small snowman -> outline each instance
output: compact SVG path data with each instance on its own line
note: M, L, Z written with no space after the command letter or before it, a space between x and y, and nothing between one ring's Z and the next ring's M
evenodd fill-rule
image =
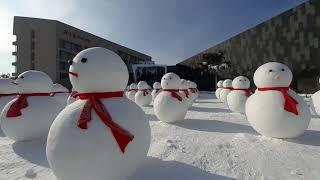
M232 81L231 79L227 79L223 81L223 88L220 93L220 98L221 102L227 103L227 97L229 93L233 90L232 85Z
M67 88L60 84L56 83L54 84L53 85L53 86L51 94L52 97L59 102L64 105L67 105L67 100L69 96L69 90Z
M129 78L127 67L120 57L115 53L104 48L96 47L86 49L77 54L70 63L69 76L72 85L78 93L79 100L65 107L57 117L52 125L48 136L46 149L48 162L53 172L59 180L105 180L110 179L114 180L123 179L134 173L136 169L140 167L146 158L150 143L150 137L151 135L149 123L143 110L132 101L124 97L124 90Z
M188 84L189 89L188 87L189 92L192 102L194 102L197 98L198 94L197 90L196 85L195 83L189 80L188 81L187 80Z
M156 97L161 91L162 90L161 85L159 82L155 82L153 85L153 89L151 93L153 101L155 99Z
M17 97L17 86L12 79L8 78L3 78L1 79L0 80L0 112L2 111L6 104Z
M215 94L217 99L220 100L220 92L222 91L223 87L223 80L219 80L221 81L218 81L217 86L217 90L216 88Z
M254 74L254 82L257 87L256 92L248 98L245 109L247 118L252 127L261 134L265 136L279 138L291 138L296 137L304 133L304 132L308 127L311 117L309 109L303 98L298 95L292 90L289 87L293 77L291 70L286 65L276 62L269 62L259 67Z
M313 112L318 116L320 116L320 90L316 92L311 96L311 103L310 105ZM319 84L320 82L320 77L319 79Z
M6 136L16 141L24 141L29 140L42 139L46 138L50 127L53 121L58 114L64 107L52 97L50 96L50 92L52 92L53 83L50 77L46 74L42 72L38 71L31 70L23 73L19 75L15 81L17 85L19 95L5 106L1 114L1 127Z
M182 96L184 99L186 103L188 103L189 108L192 104L192 100L193 101L188 89L189 88L188 83L188 81L184 79L181 79L179 89L180 94L182 94Z
M179 93L180 79L180 77L174 73L167 73L162 77L161 82L162 90L155 99L154 102L154 110L155 114L159 120L160 120L167 123L172 123L183 120L187 112L188 106L187 102L185 102L183 98L181 93Z
M138 84L138 91L135 95L135 101L138 105L142 106L146 106L150 104L152 100L152 97L150 93L149 86L145 81L140 81Z
M131 101L135 101L135 94L137 93L138 89L138 88L137 84L133 83L130 85L130 89L128 91L127 95L128 99L133 100Z
M250 87L250 82L248 78L244 76L239 76L235 78L232 83L233 89L228 95L227 98L227 104L229 108L231 111L244 114L245 112L245 107L246 101L251 94L252 94L249 90L248 88Z

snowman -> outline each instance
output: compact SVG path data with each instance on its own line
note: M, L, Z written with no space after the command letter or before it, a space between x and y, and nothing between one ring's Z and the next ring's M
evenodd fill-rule
M22 141L40 139L44 139L47 135L50 127L53 121L58 114L64 107L52 97L51 98L50 93L53 85L52 81L48 75L42 72L38 71L31 70L23 73L19 75L15 81L17 85L19 95L5 106L1 114L1 127L6 136L16 141Z
M64 105L67 105L67 100L69 96L69 90L67 88L60 84L56 83L54 84L53 85L53 86L51 94L52 97L59 102Z
M252 127L261 134L265 136L279 138L291 138L296 137L304 133L304 132L308 127L311 117L309 109L303 98L298 95L292 90L289 87L293 77L291 70L286 65L276 62L269 62L259 67L254 74L254 82L257 87L257 91L248 98L245 109L247 118Z
M153 89L151 93L153 101L155 99L156 97L161 91L162 90L161 85L159 82L155 82L153 85Z
M137 93L138 89L138 88L137 84L133 83L130 85L130 89L128 91L127 96L130 100L135 101L135 94Z
M0 79L0 112L2 111L6 104L12 100L17 97L17 86L12 79L8 78L4 78Z
M192 106L192 101L191 97L192 98L189 92L188 87L189 89L188 82L188 81L184 79L182 79L180 80L179 93L183 95L182 96L185 101L188 105L189 107Z
M232 85L232 81L231 79L227 79L223 81L223 88L220 93L220 98L221 102L227 103L227 97L229 93L233 90Z
M316 92L311 96L311 103L310 105L313 112L318 116L320 116L320 90ZM320 77L319 79L319 84L320 82Z
M215 94L217 99L220 100L220 93L223 88L223 80L219 80L221 81L218 81L217 86L217 90L216 88Z
M148 84L144 81L140 81L138 84L138 91L135 95L135 102L140 106L146 106L150 104L152 100L152 98L149 88Z
M228 95L227 98L227 104L230 110L234 112L245 114L245 106L247 98L252 94L248 89L250 86L250 82L248 78L244 76L239 76L235 78L232 83L233 89Z
M192 101L193 102L196 100L197 96L197 91L195 83L189 80L187 82L188 86L188 90Z
M182 98L182 94L180 93L179 92L180 81L180 77L174 73L167 73L162 77L161 82L162 90L155 99L154 102L154 110L155 114L159 120L160 120L167 123L172 123L183 120L187 112L188 106L187 102Z
M150 137L151 135L149 123L143 110L132 101L124 97L124 90L129 78L127 67L120 57L115 53L102 47L95 47L86 49L78 53L70 63L69 75L71 83L78 93L79 100L65 107L57 117L52 125L48 136L46 149L48 162L53 172L59 180L105 180L110 179L114 180L123 179L134 173L136 169L140 167L146 158L150 143Z

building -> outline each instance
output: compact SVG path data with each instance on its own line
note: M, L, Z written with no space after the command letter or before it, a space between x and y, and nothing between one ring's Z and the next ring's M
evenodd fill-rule
M15 66L15 73L12 75L15 76L27 70L39 70L47 73L54 81L62 84L71 89L68 73L69 65L67 61L71 59L80 51L87 48L97 46L104 47L113 51L119 55L124 61L128 67L130 75L130 81L132 81L132 64L154 64L151 57L142 53L133 50L107 40L84 31L58 21L45 19L14 16L13 34L16 35L16 41L12 43L15 47L15 51L11 53L17 58L11 65Z
M252 78L256 68L266 62L272 61L276 61L284 63L290 67L294 75L294 80L291 85L300 92L308 93L312 93L319 89L318 79L320 75L320 0L310 0L302 4L289 10L229 39L187 59L176 65L182 67L187 67L195 69L195 65L202 61L202 55L205 53L212 53L222 51L227 59L231 63L230 70L226 73L220 74L220 78L233 78L239 75L244 75ZM210 87L211 91L214 87L212 76L205 76L207 80L205 82L202 77L197 77L193 80L201 79L200 87L209 88L202 83L211 83Z

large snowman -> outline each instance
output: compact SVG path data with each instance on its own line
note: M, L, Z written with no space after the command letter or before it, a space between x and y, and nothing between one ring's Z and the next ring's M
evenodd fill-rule
M247 118L252 127L258 132L263 135L266 136L278 138L291 138L296 137L304 133L304 132L308 127L311 117L309 109L303 98L298 95L292 90L289 87L293 77L291 70L286 65L275 62L269 62L259 67L254 74L254 82L257 87L256 92L248 98L246 105L246 112Z
M316 115L320 116L320 90L316 92L311 96L311 108ZM320 80L319 78L319 82L320 84Z
M217 86L217 88L215 92L216 98L220 100L220 92L222 91L223 87L223 80L219 80L221 81L218 81Z
M58 114L64 107L52 97L51 98L50 93L53 85L52 81L48 75L42 72L38 71L31 70L23 73L18 76L15 82L17 85L19 95L5 106L1 114L1 127L6 136L16 141L24 141L29 140L42 139L46 138L50 127L55 118Z
M232 91L233 87L232 89L232 81L231 79L227 79L223 81L223 88L220 93L220 101L226 103L227 103L227 98L228 94Z
M78 93L79 99L65 108L57 117L51 127L47 141L47 156L49 164L54 173L59 180L115 180L122 179L130 175L142 164L146 157L150 144L150 137L151 135L149 123L143 110L132 101L124 97L124 90L128 81L128 71L126 65L117 54L104 48L94 47L82 51L75 56L72 62L69 70L70 80L73 86Z
M60 84L57 83L53 84L53 86L51 96L55 98L54 99L61 103L61 104L66 105L67 105L67 101L69 97L69 90L67 88Z
M12 100L17 97L17 86L12 79L8 78L4 78L0 79L0 112L1 112L5 105Z
M187 112L188 107L188 103L182 98L182 94L180 93L179 92L180 81L180 77L174 73L167 73L162 77L161 82L162 90L159 95L155 98L154 103L154 110L155 114L159 120L160 120L167 123L172 123L183 120Z
M240 113L244 114L245 112L245 107L246 101L251 94L252 94L248 89L250 86L250 82L248 78L244 76L239 76L235 78L232 83L233 89L228 95L227 98L227 104L229 108L231 111Z
M159 82L155 82L153 85L153 89L151 93L151 94L153 101L156 97L161 91L162 90L161 85Z
M140 81L138 84L138 91L135 95L135 102L140 106L146 106L150 104L152 100L151 91L150 93L149 85L144 81Z

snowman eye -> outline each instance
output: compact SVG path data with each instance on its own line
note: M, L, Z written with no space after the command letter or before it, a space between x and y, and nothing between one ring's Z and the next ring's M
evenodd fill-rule
M238 80L241 81L243 80Z
M273 72L272 68L271 70L270 68L269 72Z
M25 76L20 76L20 79L23 79L24 77Z
M245 79L244 81L246 81Z
M171 80L173 78L170 77L169 79Z
M82 58L81 61L82 63L86 63L87 62L87 58Z
M284 67L283 69L282 67L281 71L285 71Z

